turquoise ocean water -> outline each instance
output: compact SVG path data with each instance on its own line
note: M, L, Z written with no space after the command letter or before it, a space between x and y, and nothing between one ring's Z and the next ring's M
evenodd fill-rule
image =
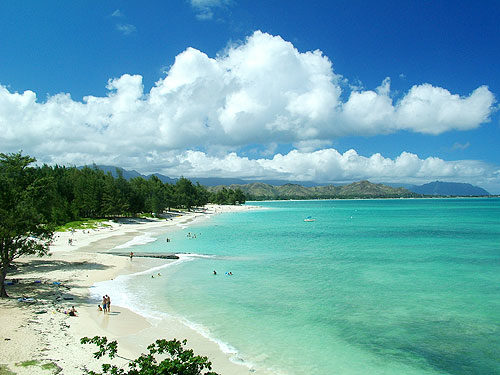
M133 247L133 251L168 251L201 254L160 270L162 276L151 279L153 271L117 280L124 295L117 300L147 315L165 313L185 317L193 326L220 343L224 350L233 352L235 360L245 362L259 371L280 374L500 374L500 199L423 199L419 200L356 200L267 202L253 203L270 209L218 215L202 222L159 237L156 241ZM147 308L138 304L139 299L149 301ZM315 222L303 222L306 216L315 217ZM224 275L231 270L233 276Z

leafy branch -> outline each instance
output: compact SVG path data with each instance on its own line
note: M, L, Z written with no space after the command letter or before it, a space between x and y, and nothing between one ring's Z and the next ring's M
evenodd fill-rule
M88 374L93 375L155 375L218 375L217 373L210 371L212 365L207 357L195 355L192 349L185 349L187 340L180 341L176 339L171 340L159 339L148 346L148 354L142 354L134 360L130 360L128 364L129 371L110 364L102 364L102 373L97 373L93 371L87 371ZM108 342L106 337L96 336L92 338L85 337L81 339L81 344L94 344L98 346L98 351L93 354L97 360L107 354L110 359L117 357L117 341ZM158 362L155 355L167 355L162 361Z

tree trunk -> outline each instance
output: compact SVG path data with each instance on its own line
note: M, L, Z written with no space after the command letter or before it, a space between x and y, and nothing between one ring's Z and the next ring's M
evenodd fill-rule
M4 298L8 297L8 295L5 289L5 286L4 281L6 277L7 272L7 268L4 268L0 269L0 298Z

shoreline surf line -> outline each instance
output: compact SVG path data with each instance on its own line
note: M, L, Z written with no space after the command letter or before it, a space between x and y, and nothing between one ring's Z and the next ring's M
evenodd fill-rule
M120 344L126 352L135 353L145 350L146 346L158 338L157 325L165 319L169 319L173 325L166 325L170 328L165 330L164 337L174 334L178 337L188 339L188 347L194 349L196 353L208 356L213 365L213 370L223 375L229 374L236 375L241 375L256 371L251 363L234 354L230 355L227 350L231 345L215 338L208 338L198 331L186 324L178 317L165 317L164 313L146 317L147 313L142 308L142 303L137 306L131 306L126 300L121 302L113 298L113 305L119 306L119 304L129 306L121 308L133 314L137 314L146 321L153 325L153 329L144 329L136 335L134 341L127 337L120 337ZM225 213L248 212L246 211L265 209L265 207L255 206L212 206L205 213L190 215L190 218L180 218L180 224L175 218L162 225L155 226L153 234L156 238L166 233L202 223L206 224L212 216ZM180 254L182 259L152 267L140 272L149 273L164 268L181 261L193 260L197 257L211 257L210 255L196 254ZM92 306L92 296L100 295L94 284L89 286L87 296L90 306ZM124 267L115 272L115 278L130 275ZM141 337L143 332L150 340L146 343L146 337ZM106 330L101 321L100 328ZM145 234L139 230L148 228L139 228L137 232ZM267 371L258 371L262 374L267 374ZM110 255L115 255L114 252L106 252ZM147 257L140 259L146 261ZM144 345L139 345L140 340ZM112 331L108 333L115 335ZM159 261L151 259L149 261ZM98 323L94 317L94 322Z
M210 329L201 323L194 322L182 315L175 312L173 314L165 311L154 311L145 309L140 297L134 296L130 299L125 284L135 277L153 274L154 275L159 271L198 259L208 259L217 257L213 255L191 253L187 254L183 253L178 253L179 259L141 271L130 274L120 275L112 280L102 281L94 284L91 289L94 300L90 302L94 304L99 301L101 295L105 294L107 290L113 290L114 294L113 301L113 305L126 309L144 318L154 327L161 327L165 321L173 319L183 326L217 345L220 351L226 355L231 362L238 366L243 366L252 372L256 372L256 365L250 361L242 357L242 353L231 344L213 335ZM265 373L260 370L259 373Z
M66 232L56 232L50 247L51 257L26 256L15 260L17 271L9 275L22 281L9 287L9 295L17 298L25 294L36 299L37 303L20 306L16 299L0 300L0 318L2 322L0 332L10 339L0 346L0 361L10 370L21 373L28 373L15 364L30 360L51 361L68 374L82 374L85 369L100 371L100 361L96 361L93 355L95 348L81 345L80 340L83 336L107 336L109 340L118 340L120 354L133 359L147 351L147 346L156 340L157 328L152 328L147 319L121 307L112 308L112 314L104 316L89 300L92 283L113 279L118 276L147 269L165 262L155 259L141 258L131 262L126 258L101 253L122 244L146 232L152 232L156 235L180 229L176 224L182 218L169 220L129 220L114 222L107 222L105 226L94 229L78 229ZM237 366L213 343L173 319L166 331L181 339L188 338L188 346L197 354L207 356L213 364L213 370L222 375L248 375L248 370L243 366ZM245 211L251 209L247 206L233 207L212 206L205 214L196 214L205 218L223 212ZM77 306L78 318L71 318L60 312L73 304ZM110 362L121 367L127 364L116 358ZM60 293L73 299L70 303L64 298L56 298ZM45 293L51 288L57 294ZM31 283L39 279L40 284ZM195 216L193 212L185 216ZM42 315L37 312L47 310ZM112 291L107 291L113 298Z
M147 232L146 233L136 236L131 240L130 240L123 244L115 246L112 250L117 249L127 249L136 246L144 245L158 240L158 238L154 237L152 232Z

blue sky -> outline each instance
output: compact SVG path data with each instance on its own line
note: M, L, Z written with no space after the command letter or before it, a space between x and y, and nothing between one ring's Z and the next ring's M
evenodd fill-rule
M42 162L65 164L113 164L144 172L159 172L173 176L214 176L343 182L366 179L376 182L424 183L435 180L470 182L500 194L500 118L498 112L500 40L497 22L500 17L500 5L495 1L381 1L281 1L259 2L229 0L130 1L82 2L39 1L21 2L8 0L0 3L0 152L25 151Z

